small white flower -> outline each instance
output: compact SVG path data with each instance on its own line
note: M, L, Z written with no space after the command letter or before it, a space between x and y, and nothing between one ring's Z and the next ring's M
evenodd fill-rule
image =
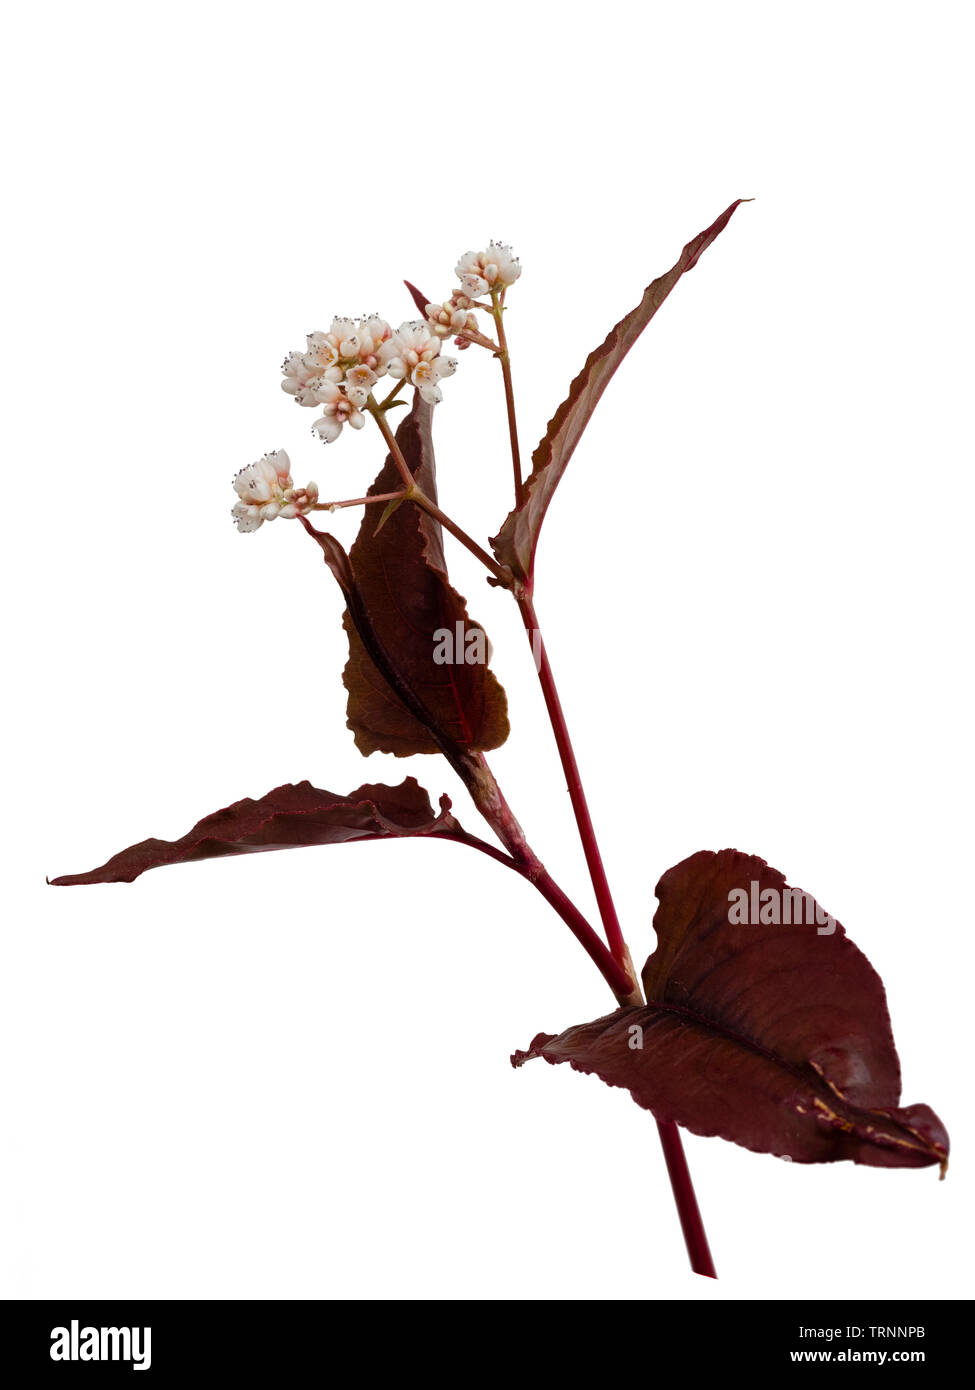
M239 500L233 508L232 513L240 532L250 532L258 529L263 522L272 520L279 516L291 518L311 510L318 498L318 486L311 481L304 489L295 489L290 473L290 461L286 452L282 450L267 454L260 460L240 470L233 481Z
M398 380L408 379L411 371L422 361L431 361L439 354L441 345L439 338L423 320L403 322L399 328L382 348L381 354L386 369L391 376Z
M252 504L260 504L270 501L274 490L285 486L290 479L290 460L287 453L282 450L268 453L260 460L240 470L234 480L234 487L242 501Z
M411 374L411 381L417 388L422 399L431 404L438 404L442 399L442 393L437 383L442 379L453 374L457 367L457 359L437 357L431 362L421 361Z
M407 381L418 389L422 398L433 405L443 398L436 382L456 371L457 360L440 358L441 340L431 325L421 320L404 322L382 348L381 352L386 370L395 379Z
M327 444L338 439L344 424L349 424L352 428L361 429L366 421L360 409L368 395L368 391L353 386L351 393L347 393L344 387L333 382L322 380L317 392L318 402L324 406L323 415L313 423L312 430Z
M281 384L283 390L294 397L300 405L309 406L316 404L314 393L322 374L322 369L311 362L307 354L292 351L282 365L284 379Z
M310 481L305 488L288 490L283 495L283 502L277 515L286 519L291 519L300 514L305 514L313 508L318 501L319 491L317 484Z
M377 374L371 367L364 365L358 365L347 370L345 381L345 390L350 401L359 408L363 407L367 402L371 388L378 380Z
M514 283L521 274L521 265L509 246L492 241L486 251L465 253L458 262L455 269L464 291L471 296L476 296L494 289L502 289Z
M464 303L464 308L455 303L453 298L440 304L427 304L425 309L429 326L432 332L442 339L459 334L467 327L477 328L477 317L466 307L471 302L465 295L456 296Z
M317 332L306 335L307 350L305 355L305 360L310 369L320 374L327 370L336 369L339 358L339 348L338 341L331 341L333 335Z
M370 368L381 376L381 347L392 336L392 330L389 324L377 315L372 315L359 321L357 333L359 343L358 360L360 365Z
M392 331L388 323L377 315L371 315L356 322L349 318L335 317L328 333L315 332L307 336L305 352L292 351L284 361L282 389L293 396L300 405L313 406L320 404L318 390L324 380L337 384L352 377L356 387L371 386L385 371L381 358L381 346L390 338ZM371 381L364 374L371 373Z
M371 315L356 323L348 318L334 318L328 333L313 333L308 336L306 356L310 365L327 375L329 379L337 382L343 380L351 368L360 365L367 367L381 374L380 348L391 335L390 325L377 315Z
M263 523L257 506L249 506L239 501L231 510L239 532L247 533L255 530Z

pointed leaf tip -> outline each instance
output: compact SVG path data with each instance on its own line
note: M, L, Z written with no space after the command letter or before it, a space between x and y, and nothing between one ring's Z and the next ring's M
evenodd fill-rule
M57 887L112 882L131 882L147 870L171 864L223 856L366 840L436 835L453 837L462 831L451 812L449 797L441 797L439 814L434 811L427 792L410 776L397 786L365 784L346 796L315 788L307 781L282 785L257 800L245 798L200 820L187 834L174 841L148 839L121 851L100 867L85 873L61 876L47 881Z
M427 304L432 302L413 284L409 280L404 280L404 284L411 296L421 316L426 319L426 308Z
M539 536L551 500L573 453L606 387L622 361L681 277L695 266L702 254L724 230L738 206L746 199L737 199L712 224L686 245L674 266L648 286L639 305L612 328L603 343L591 353L550 423L532 458L532 470L525 484L522 503L509 513L498 534L490 540L497 558L520 578L527 579L532 575Z

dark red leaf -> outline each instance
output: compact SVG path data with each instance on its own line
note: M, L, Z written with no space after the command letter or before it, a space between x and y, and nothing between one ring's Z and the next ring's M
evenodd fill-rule
M796 917L796 901L783 876L758 858L728 850L698 853L667 872L656 887L660 905L653 921L659 944L642 971L647 1007L626 1008L558 1035L541 1034L511 1061L516 1065L537 1056L600 1076L608 1085L626 1087L638 1104L701 1135L718 1135L747 1147L805 1163L847 1159L881 1167L946 1165L949 1139L938 1117L924 1104L900 1108L900 1070L881 980L838 922L828 918L807 894L800 924L750 923L754 902L758 914ZM732 892L747 894L749 925L729 920Z
M434 835L455 838L464 834L450 811L450 800L443 795L439 814L433 810L427 792L410 776L399 785L365 784L346 797L315 788L308 781L280 786L258 800L246 798L204 818L179 840L147 839L116 854L101 867L85 873L61 876L50 881L57 886L131 881L150 868L214 857L362 840Z
M639 305L614 326L602 344L591 353L533 454L531 473L526 481L521 505L510 513L492 544L498 559L522 578L531 577L539 534L552 497L585 428L613 374L682 275L694 267L701 255L725 228L742 200L735 200L714 223L685 246L675 266L648 286Z
M445 751L445 743L465 754L497 748L509 734L506 694L485 661L466 662L465 655L488 651L486 635L467 613L466 602L448 582L441 526L411 502L393 511L377 534L378 508L368 506L349 557L363 611L357 611L351 599L344 619L351 650L343 678L349 692L348 722L361 753L380 751L402 756ZM412 411L401 421L395 437L418 484L431 500L436 501L435 465L430 432L432 409L417 396ZM390 456L369 492L393 492L402 482ZM382 673L370 652L377 652L376 642L398 678L399 693ZM454 660L438 664L435 657L442 633L449 633ZM403 690L413 693L404 701Z

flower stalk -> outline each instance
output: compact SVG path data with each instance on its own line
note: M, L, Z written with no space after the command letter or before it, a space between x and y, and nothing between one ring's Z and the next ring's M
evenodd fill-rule
M532 651L541 690L562 765L582 847L611 955L625 974L630 989L627 996L616 995L621 1004L643 1004L643 992L637 980L611 892L566 720L533 600L531 579L514 594ZM693 1273L712 1278L717 1277L678 1127L672 1121L655 1120ZM510 357L503 325L503 292L491 291L499 338L500 358L507 404L511 453L516 483L517 507L521 505L521 468Z
M510 357L504 326L504 293L492 288L492 314L495 320L498 337L498 356L501 367L504 386L511 458L513 470L515 503L516 509L522 506L524 498L524 489Z
M374 401L370 401L366 407L375 419L404 484L404 495L434 519L478 559L490 572L501 587L509 588L513 583L513 576L507 567L501 565L445 512L425 494L417 484L388 422Z
M570 929L600 971L620 1005L633 1003L633 981L575 905L552 878L529 844L482 753L470 760L469 772L461 774L474 803L508 850L513 866L537 889Z
M326 503L317 503L310 508L314 511L325 511L332 512L343 509L358 506L365 506L381 502L385 503L405 499L408 492L404 489L398 491L369 495L361 497Z
M554 676L531 595L523 592L516 600L532 649L542 694L566 779L569 796L608 944L614 957L631 976L631 986L635 987L631 961L610 889L582 781Z

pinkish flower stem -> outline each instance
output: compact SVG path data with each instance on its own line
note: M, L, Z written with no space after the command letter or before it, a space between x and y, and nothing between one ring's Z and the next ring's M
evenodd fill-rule
M397 380L393 388L381 402L379 402L377 408L384 412L391 408L394 403L398 405L406 403L402 401L395 401L395 398L400 390L404 389L405 383L401 380Z
M404 482L406 497L431 516L484 564L502 587L510 587L514 578L507 566L502 566L417 486L406 460L384 415L370 398L367 408L377 423L400 475Z
M505 566L501 565L491 556L430 499L419 489L414 486L410 499L418 506L438 522L488 568L501 587L509 588L513 582L511 571Z
M371 394L365 407L375 420L382 434L408 494L412 494L415 490L415 485L412 473L397 443L393 432L380 405L375 400Z
M327 511L331 512L336 510L355 506L368 505L380 502L387 502L405 498L407 494L405 489L399 491L372 495L363 497L326 503L318 503L310 510L319 511Z
M501 365L504 387L514 481L515 509L522 507L524 493L519 440L517 426L511 365L503 321L504 310L503 301L504 295L492 290L492 312L496 325L498 337L498 357Z

